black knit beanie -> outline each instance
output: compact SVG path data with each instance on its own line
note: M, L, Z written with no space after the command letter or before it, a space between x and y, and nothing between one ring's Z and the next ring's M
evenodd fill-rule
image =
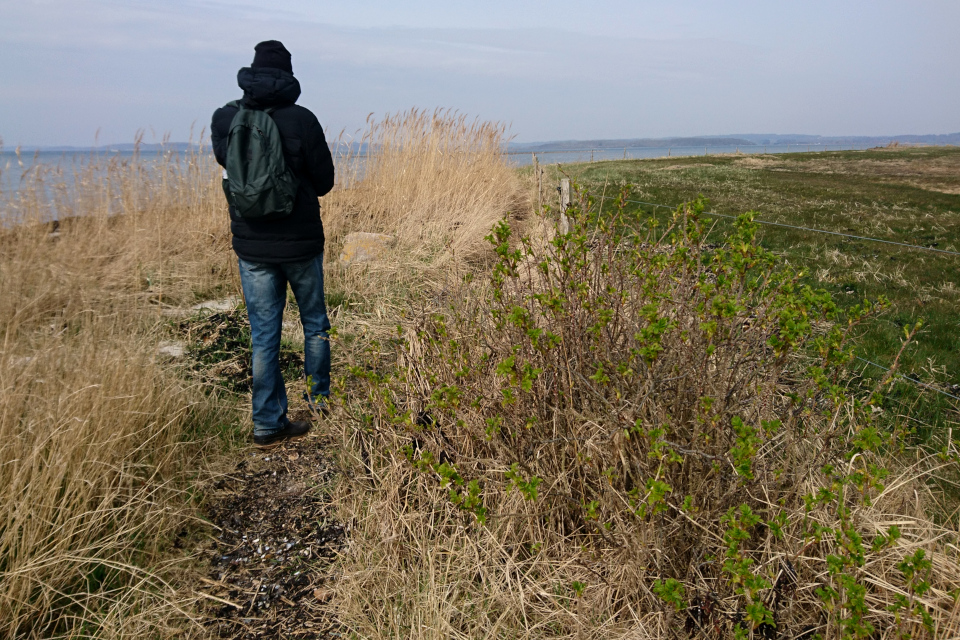
M255 47L255 56L251 68L271 68L284 70L292 74L291 54L280 41L270 40L258 43Z

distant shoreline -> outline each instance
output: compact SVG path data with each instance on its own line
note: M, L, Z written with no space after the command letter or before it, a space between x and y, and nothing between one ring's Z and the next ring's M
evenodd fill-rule
M648 138L596 139L574 139L507 143L504 150L509 153L577 149L617 149L703 147L750 147L795 145L868 147L883 146L896 142L907 145L960 145L960 132L945 134L912 134L869 136L828 136L797 134L743 134ZM21 155L40 153L130 153L138 150L147 154L162 151L186 152L207 150L210 145L187 142L170 142L166 143L126 143L96 146L49 145L6 147L0 151L3 155L13 154L19 148ZM366 144L353 144L352 152L364 152ZM349 147L340 151L348 152Z
M72 146L68 145L38 146L32 146L24 145L5 147L0 151L3 155L14 155L19 148L21 155L31 155L36 152L47 153L131 153L137 150L144 152L173 151L199 151L210 146L206 144L198 144L186 142L173 142L171 143L153 143L147 144L125 143L113 145L91 146Z
M799 145L820 146L854 146L862 148L887 145L896 142L908 145L916 144L939 145L960 145L960 132L948 134L930 134L918 135L914 134L873 136L827 136L792 134L739 134L720 136L706 136L651 138L574 140L515 143L508 144L510 152L537 151L577 148L612 149L690 147L725 147L734 146L747 147Z

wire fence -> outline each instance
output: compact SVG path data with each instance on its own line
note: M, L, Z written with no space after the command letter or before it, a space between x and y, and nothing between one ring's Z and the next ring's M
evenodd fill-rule
M957 256L960 256L960 252L893 241L808 227L804 227L769 221L755 219L752 221L759 224L813 233L817 233L891 245L917 250ZM854 355L857 360L889 373L898 378L952 399L960 401L960 397L945 391L933 385L921 381L914 376L901 374L870 360ZM643 201L626 199L624 202L671 210L676 210L678 205L668 205ZM715 212L704 212L702 215L734 220L739 217ZM950 388L957 389L960 385L953 383Z
M903 374L895 372L888 368L859 356L853 356L858 360L864 363L871 365L888 373L892 373L894 376L922 387L929 389L938 393L956 400L960 400L960 397L949 393L929 384L923 382L919 380Z
M804 227L769 221L754 219L753 222L760 224L802 231L838 236L853 239L881 243L925 251L960 256L960 252L919 245L850 234L808 227ZM673 210L676 206L666 205L635 200L624 200L626 202ZM704 215L728 219L736 220L737 216L730 215L713 212L704 212Z

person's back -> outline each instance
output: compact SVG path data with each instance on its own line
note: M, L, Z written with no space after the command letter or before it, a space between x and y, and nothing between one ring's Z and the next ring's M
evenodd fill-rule
M306 433L310 423L291 423L287 417L287 398L279 364L280 336L288 282L298 302L305 338L305 374L310 383L308 401L316 408L325 409L325 400L329 392L329 324L324 303L322 266L324 239L318 198L333 189L334 167L322 128L313 113L295 103L300 94L300 84L293 75L290 54L278 41L266 41L257 45L253 64L238 71L238 85L244 90L243 107L249 109L268 110L280 134L284 161L299 181L292 212L253 219L241 217L235 207L230 206L233 247L238 257L242 284L251 325L253 357L253 406L254 440L258 445L266 445ZM231 126L239 109L229 104L214 111L211 127L212 147L218 163L226 167Z
M312 258L324 250L324 236L317 198L329 192L334 184L334 166L322 128L313 113L295 103L301 92L299 83L293 75L289 56L282 44L271 42L258 44L254 65L240 69L237 82L244 92L243 103L250 108L260 109L273 108L272 115L283 141L283 154L287 164L301 180L293 212L282 219L264 220L248 220L241 218L231 206L231 227L234 250L241 259L266 262L292 262ZM226 148L231 123L238 110L234 107L226 106L214 111L211 127L212 146L216 159L222 166L226 165Z

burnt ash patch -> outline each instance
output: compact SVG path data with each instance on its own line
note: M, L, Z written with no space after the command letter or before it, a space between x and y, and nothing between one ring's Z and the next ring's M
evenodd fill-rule
M334 577L330 574L331 562L344 542L344 529L333 519L326 493L335 473L325 454L326 442L317 436L308 436L266 451L246 451L231 473L217 482L209 493L207 518L220 529L214 532L215 541L207 550L209 565L208 577L198 587L210 597L205 599L206 626L213 637L241 639L290 638L309 640L341 637L342 630L330 611L329 601Z

